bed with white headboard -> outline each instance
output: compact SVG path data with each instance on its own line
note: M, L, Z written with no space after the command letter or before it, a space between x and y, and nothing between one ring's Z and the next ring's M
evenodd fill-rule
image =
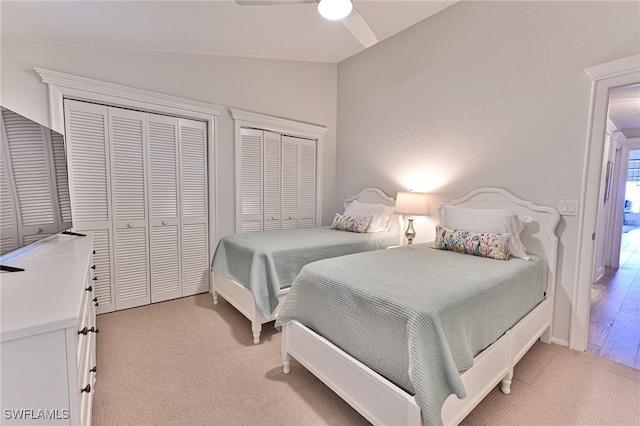
M220 295L251 321L254 343L259 343L262 324L275 320L295 276L302 266L311 261L369 250L382 249L402 241L400 217L392 213L396 200L377 188L365 188L358 194L344 201L345 212L357 211L357 205L365 209L371 208L378 210L384 207L390 215L387 220L386 231L361 233L335 231L324 227L277 231L257 232L236 234L223 238L219 243L212 261L212 293L214 304L218 304Z
M560 216L553 208L535 205L499 188L481 188L446 204L467 209L507 209L524 220L531 219L522 235L529 260L510 258L506 261L496 260L433 249L430 243L354 255L313 263L302 269L293 285L276 324L283 331L282 354L285 374L290 371L290 358L294 358L375 425L419 425L428 417L432 423L457 424L499 383L504 393L509 393L514 366L538 339L549 343L551 330L558 243L555 231ZM418 376L417 364L430 362L418 339L412 340L413 334L439 335L421 321L406 323L408 342L398 343L391 334L402 334L404 322L395 328L391 323L401 315L390 298L406 288L398 286L400 273L403 279L438 269L435 263L425 265L427 253L436 254L438 259L448 256L477 265L489 275L510 265L527 268L533 263L538 271L521 280L530 288L535 280L539 294L526 311L513 313L515 319L497 333L497 337L470 357L471 364L462 371L453 373L466 391L466 398L460 399L452 394L435 403L435 414L428 395L422 395L420 389L430 388L411 382L409 391L402 377L387 377L385 368L402 363L405 349L412 358L416 347L426 355L405 372L409 382ZM503 321L499 303L513 303L498 301L501 297L484 298L485 294L474 288L472 303L481 309L487 303L488 319L471 317L469 322L494 321ZM459 271L452 270L449 278L441 283L451 287L457 280L463 288L468 277L461 280ZM440 364L448 364L451 353L445 339L445 344L434 353L443 354ZM390 360L386 340L392 340L391 346L402 348ZM369 272L362 265L381 264L381 269ZM451 372L434 365L435 370L442 378ZM367 309L363 294L376 301ZM368 327L359 323L359 316L367 316ZM410 283L413 289L421 281L419 276ZM324 309L330 322L319 320ZM340 312L347 312L345 322L341 324ZM434 321L433 326L439 329L444 324ZM353 306L349 306L349 300L358 300ZM350 332L345 338L341 329ZM379 324L390 324L388 330ZM367 328L377 328L374 334ZM503 285L499 290L512 288ZM393 315L383 316L387 310ZM442 292L453 291L442 287ZM498 273L496 281L503 279Z

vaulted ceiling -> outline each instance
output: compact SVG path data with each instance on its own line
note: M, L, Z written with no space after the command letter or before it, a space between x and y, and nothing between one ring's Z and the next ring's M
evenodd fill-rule
M127 49L290 60L337 63L365 49L341 22L326 20L320 16L315 3L298 4L293 0L289 4L250 6L240 6L234 0L194 1L2 1L0 5L2 14L2 38L37 42L43 41L77 45ZM372 29L380 42L455 3L457 1L439 1L353 0L354 6Z

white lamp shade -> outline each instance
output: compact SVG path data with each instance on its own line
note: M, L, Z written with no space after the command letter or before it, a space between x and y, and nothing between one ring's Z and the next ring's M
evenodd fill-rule
M427 194L418 192L398 192L396 198L395 213L414 216L415 215L427 215L428 211Z
M351 0L320 0L317 7L320 14L325 18L329 20L339 20L344 18L349 15L353 7Z

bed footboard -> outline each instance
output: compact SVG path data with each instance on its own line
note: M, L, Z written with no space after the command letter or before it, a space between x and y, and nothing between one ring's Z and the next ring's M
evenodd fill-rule
M294 321L283 327L282 346L283 372L287 374L290 370L290 360L292 356L374 425L422 425L422 416L414 397L350 356L327 340L298 322ZM552 315L552 300L547 298L524 318L500 338L475 358L473 367L461 374L468 396L461 401L453 394L446 400L442 408L442 418L445 425L457 425L473 410L496 385L500 384L503 393L509 394L515 365L535 342L550 328Z
M218 303L219 294L248 319L251 321L251 326L254 344L259 344L262 324L275 320L275 319L281 308L288 293L288 289L282 290L278 296L279 303L272 314L270 318L265 318L261 311L257 307L253 295L250 290L222 275L212 272L212 285L211 289L214 305Z

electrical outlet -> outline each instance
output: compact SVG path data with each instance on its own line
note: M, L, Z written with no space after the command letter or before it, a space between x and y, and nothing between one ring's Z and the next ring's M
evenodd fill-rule
M561 215L568 216L578 216L579 205L579 201L575 200L560 200L559 205L559 211Z

